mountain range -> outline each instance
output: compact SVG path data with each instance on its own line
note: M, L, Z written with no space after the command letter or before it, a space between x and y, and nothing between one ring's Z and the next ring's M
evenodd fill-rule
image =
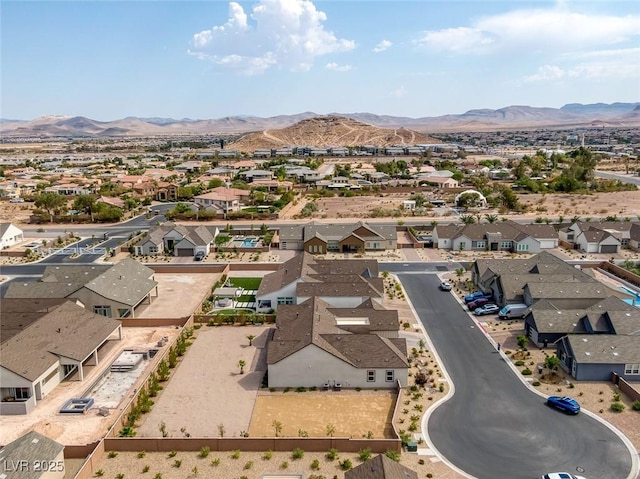
M262 118L254 116L234 116L215 119L196 120L187 118L178 119L153 117L149 118L129 117L123 119L105 122L79 116L43 116L30 121L0 119L0 134L6 137L122 137L235 134L285 128L307 119L326 116L347 118L380 128L407 129L422 133L453 131L487 131L507 129L624 127L640 127L640 102L632 103L622 103L568 104L560 108L521 106L509 106L495 110L489 109L470 110L462 114L454 114L432 117L411 118L367 113L332 113L328 115L321 115L311 112Z

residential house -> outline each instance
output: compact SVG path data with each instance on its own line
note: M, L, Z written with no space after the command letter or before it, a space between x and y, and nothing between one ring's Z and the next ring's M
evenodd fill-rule
M63 298L52 298L44 299L36 297L17 299L4 297L0 314L0 323L2 331L0 346L0 395L2 399L0 410L2 414L27 414L62 381L76 372L79 381L84 380L83 367L87 365L98 365L98 350L110 339L121 339L121 325L119 321L102 317L84 308L76 302Z
M594 381L611 381L612 372L629 381L640 382L640 335L618 335L572 334L564 337L558 341L556 354L560 360L561 367L577 380Z
M116 208L124 209L125 207L125 201L118 197L113 197L101 196L95 200L96 203L103 203L109 206L118 207Z
M335 307L356 307L370 297L380 305L383 301L383 287L382 278L378 278L378 263L373 260L321 260L308 253L304 252L281 264L278 270L265 276L262 281L256 294L257 312L264 312L275 310L281 305L290 305L297 304L311 297L318 297Z
M397 314L385 314L385 310L370 301L352 309L332 308L326 301L314 296L296 305L284 305L277 309L276 326L267 344L268 387L286 387L301 386L305 387L396 388L398 382L403 385L407 384L408 365L406 340L399 337Z
M634 226L640 223L627 221L603 221L599 222L576 222L567 227L560 230L560 239L567 243L573 247L586 253L603 253L610 254L619 252L621 248L628 247L631 240L631 231Z
M10 223L0 223L0 249L4 249L9 248L23 241L24 239L24 235L22 230L16 226Z
M164 253L164 237L166 233L166 227L160 226L156 226L149 230L148 234L137 243L134 246L135 255L140 256L155 256Z
M640 222L633 222L629 234L629 242L628 244L629 248L635 251L640 251Z
M194 197L194 203L200 208L210 211L214 211L224 216L229 213L239 211L240 209L240 198L235 192L231 191L218 190L216 191L212 191Z
M217 228L211 229L203 225L195 226L190 226L176 225L169 223L153 229L153 237L155 242L158 234L154 231L160 230L164 232L162 237L163 245L163 250L171 253L175 256L185 257L194 256L199 252L207 254L212 250L215 237L219 233Z
M178 192L179 186L173 183L165 182L157 182L155 196L156 200L163 201L174 202L178 200Z
M239 176L243 178L248 182L252 182L260 180L264 181L265 180L272 180L274 176L273 171L265 170L256 169L252 170L248 170L240 172Z
M126 258L113 265L89 265L85 266L65 265L47 266L40 280L33 282L11 282L5 293L4 298L64 298L75 299L90 311L111 318L135 318L135 309L142 304L150 304L152 293L157 296L157 282L153 279L154 271L132 259Z
M544 294L553 295L556 301L562 301L562 308L569 309L578 309L590 306L606 297L605 287L591 276L551 254L545 251L526 259L479 259L474 262L471 269L473 283L483 291L492 294L496 303L500 305L525 303L530 306L535 302L541 299L545 299ZM560 284L565 292L563 298L558 298L558 294L551 288L544 288L544 284L554 284L556 289ZM580 295L576 297L572 295L575 290L580 291Z
M8 478L41 479L64 479L65 473L64 450L65 446L50 438L32 430L8 444L0 450L3 466L3 477Z
M418 474L414 471L403 465L389 458L384 454L380 454L347 471L345 474L345 479L418 479Z
M552 225L540 224L521 224L511 221L496 223L480 223L465 225L450 224L446 225L436 225L433 230L433 238L434 244L437 248L458 251L503 251L529 253L538 253L544 250L558 248L558 234Z
M556 342L563 337L569 334L579 334L636 335L640 334L640 314L638 308L627 303L619 297L610 296L587 308L577 309L564 309L560 307L552 300L541 300L534 304L524 322L526 336L538 346L545 347Z
M314 222L300 225L282 225L279 231L280 249L301 250L314 254L324 254L330 252L347 252L395 250L397 246L397 234L395 226L383 225L373 225L363 222L359 222L352 224L322 224Z
M432 175L429 175L418 178L421 183L426 183L438 186L440 188L445 189L456 188L460 185L458 181L450 177L436 176Z

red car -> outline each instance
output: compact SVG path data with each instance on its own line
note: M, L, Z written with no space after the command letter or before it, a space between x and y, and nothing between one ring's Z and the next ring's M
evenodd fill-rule
M490 302L490 299L486 298L480 298L476 300L469 303L468 302L468 307L470 311L474 311L477 308L486 304Z

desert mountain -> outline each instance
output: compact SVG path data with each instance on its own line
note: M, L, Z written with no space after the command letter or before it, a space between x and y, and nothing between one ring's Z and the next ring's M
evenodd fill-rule
M328 117L344 117L374 127L400 130L408 129L420 132L497 130L502 129L559 128L586 128L607 126L626 127L639 127L640 120L636 110L640 103L617 103L609 104L597 103L593 104L568 104L560 108L552 108L521 106L510 106L496 110L488 109L471 110L461 114L453 114L434 117L409 118L367 113L331 113ZM299 122L322 116L312 112L306 112L293 115L283 115L265 118L250 116L235 116L216 119L195 120L191 119L176 120L169 118L143 118L129 117L119 120L104 122L82 117L47 116L28 121L0 119L0 135L15 137L102 137L235 134L287 128ZM344 131L345 135L351 127L346 126ZM405 133L398 133L403 139Z
M302 145L316 147L371 145L385 146L396 145L412 145L439 142L423 133L403 128L395 129L381 128L342 116L331 115L306 119L281 129L265 130L258 133L248 133L228 147L249 152L259 148L274 148L292 145Z

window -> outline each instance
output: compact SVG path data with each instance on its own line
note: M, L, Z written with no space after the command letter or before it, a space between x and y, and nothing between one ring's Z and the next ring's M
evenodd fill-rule
M93 312L97 314L102 315L107 317L111 317L111 307L109 306L94 306L93 308Z
M502 241L500 244L501 249L508 249L512 247L512 242L510 241Z
M155 246L151 246L149 249L149 253L152 254L157 254L158 252L158 248Z
M486 241L477 241L475 247L478 248L485 248L486 246Z
M394 380L394 371L392 370L386 370L385 375L385 380L388 382L393 382Z
M29 388L10 388L10 393L15 399L16 400L27 400L30 396L29 392Z
M285 305L290 305L294 304L293 298L291 297L278 297L277 300L277 304L280 305L284 304Z
M640 375L640 364L626 364L625 367L625 375Z
M527 244L517 244L517 251L528 251L529 249L529 245Z
M367 373L367 382L375 382L376 376L376 371L374 370L368 370Z
M118 309L118 317L121 318L125 318L129 316L130 314L130 309L126 308L127 309Z

